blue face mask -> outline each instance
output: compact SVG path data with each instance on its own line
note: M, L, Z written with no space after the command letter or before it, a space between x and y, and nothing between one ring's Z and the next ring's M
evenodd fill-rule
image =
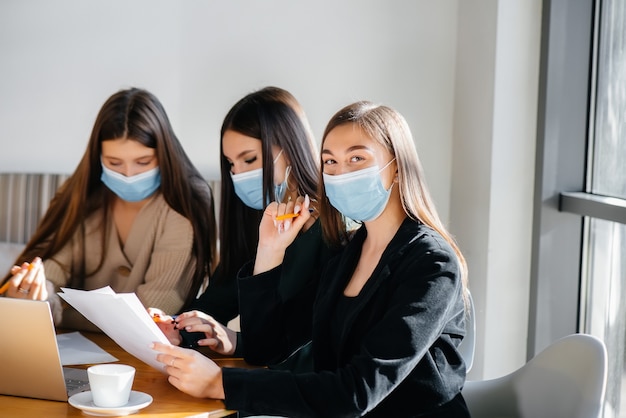
M371 221L377 218L384 211L390 196L393 185L393 182L389 190L385 190L379 173L390 165L396 159L394 158L381 169L376 166L369 167L364 169L344 174L334 175L323 174L323 178L327 197L333 207L334 207L345 216L356 221Z
M232 179L235 192L245 205L253 209L260 210L264 209L270 200L269 196L263 199L263 168L253 170L237 174L230 174ZM277 202L282 202L286 193L287 187L287 179L291 168L289 165L286 170L284 181L280 184L274 186L275 196ZM281 150L274 160L275 164L282 152Z
M154 194L156 190L160 187L161 179L159 166L145 172L129 177L123 175L108 168L102 163L102 170L101 181L120 198L126 201L135 202L143 200Z
M242 201L245 205L253 209L260 210L264 209L263 190L263 168L259 168L251 171L235 174L231 173L231 177L236 194Z

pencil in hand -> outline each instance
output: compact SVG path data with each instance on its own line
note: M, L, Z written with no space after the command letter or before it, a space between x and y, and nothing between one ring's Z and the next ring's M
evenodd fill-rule
M274 219L278 221L293 218L299 216L299 213L288 213L290 214L285 214L277 216L277 217Z
M275 220L277 221L294 218L299 216L301 214L299 213L288 213L290 214L285 214L277 216L276 216ZM313 213L314 211L314 209L313 208L309 208L309 213Z
M6 280L8 281L1 287L0 288L0 295L3 294L9 289L10 285L10 280Z
M9 278L0 289L0 295L5 293L9 288L11 283L10 279ZM27 265L29 266L27 267L22 267L22 269L26 269L29 271L33 269L35 265L33 264L35 263L31 263Z

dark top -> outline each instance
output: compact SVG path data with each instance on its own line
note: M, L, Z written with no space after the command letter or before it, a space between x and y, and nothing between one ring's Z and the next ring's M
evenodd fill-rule
M343 318L335 318L337 303L356 266L367 231L363 226L339 256L332 259L324 271L315 303L312 324L312 350L316 372L296 373L282 370L222 368L226 408L256 413L296 417L342 417L366 415L370 417L469 417L461 392L465 379L466 368L457 348L465 333L465 312L458 261L452 248L437 232L420 223L406 219L386 248L372 275L361 291L353 306L344 306ZM244 269L240 272L240 285L254 283L260 295L270 294L280 276L281 266L254 277L243 277ZM303 327L311 319L296 308L287 310L283 308L281 313L293 322L302 321ZM333 338L331 323L343 324L338 340ZM276 340L277 344L294 344L293 339L287 336ZM258 316L260 330L268 315Z
M202 295L193 303L190 310L196 309L213 316L218 322L225 324L240 314L240 325L243 332L238 335L238 339L236 355L243 355L250 364L269 365L280 363L295 350L278 352L265 349L264 342L272 337L264 331L260 336L255 327L248 326L248 319L264 315L266 310L270 310L278 306L296 306L309 318L308 325L312 314L312 307L322 268L331 257L332 253L323 241L320 221L316 220L308 230L300 234L286 250L281 272L272 289L266 289L272 293L271 297L248 301L245 297L240 301L238 284L236 278L225 280L213 280ZM292 328L302 328L302 323L272 318L272 331L275 335L290 334ZM302 345L311 339L311 326L305 326L306 330L301 330L299 344ZM248 264L253 267L253 261Z

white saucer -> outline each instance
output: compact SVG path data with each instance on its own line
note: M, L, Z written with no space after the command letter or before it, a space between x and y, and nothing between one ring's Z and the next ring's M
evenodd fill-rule
M68 401L70 405L82 410L84 414L98 416L123 416L133 414L144 408L152 403L153 399L151 396L143 392L131 391L128 404L118 407L111 407L109 408L96 406L93 402L91 391L84 391L76 394L70 397Z

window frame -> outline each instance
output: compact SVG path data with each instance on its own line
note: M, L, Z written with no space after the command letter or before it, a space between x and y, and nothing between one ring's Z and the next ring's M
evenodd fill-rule
M537 128L537 137L531 267L527 353L528 360L560 337L579 331L580 317L582 254L583 236L585 232L584 214L562 211L562 192L586 192L586 174L588 150L590 100L592 96L594 28L596 2L572 2L568 0L545 0L543 4Z

